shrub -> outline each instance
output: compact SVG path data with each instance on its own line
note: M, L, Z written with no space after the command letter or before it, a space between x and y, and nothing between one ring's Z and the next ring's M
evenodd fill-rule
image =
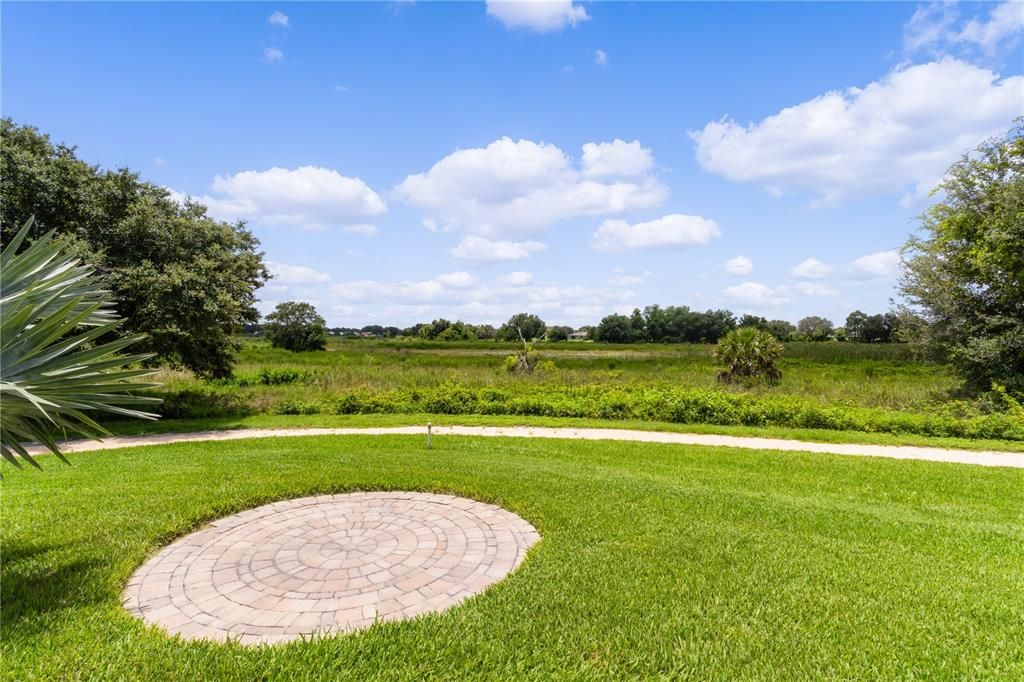
M903 250L904 271L899 291L911 307L904 310L904 317L918 311L927 324L915 323L908 332L911 342L948 358L973 393L987 392L994 381L1004 386L1008 394L1024 399L1024 247L1024 145L1024 118L1018 118L1009 133L983 143L974 153L966 154L944 174L939 201L921 216L921 231L909 240Z
M161 394L163 401L161 412L165 418L174 419L196 419L218 417L235 417L247 415L253 412L242 396L235 392L225 391L214 388L205 388L197 390L185 390Z
M262 408L278 414L300 415L323 414L389 414L512 415L639 420L697 424L765 426L914 434L953 437L1024 440L1024 415L1015 406L990 414L925 414L840 405L827 405L800 396L751 393L692 387L673 388L624 386L612 389L608 384L587 384L562 387L534 384L526 396L513 387L470 387L454 381L435 386L377 392L353 392L316 400L285 399ZM165 414L169 417L235 416L247 413L243 400L238 394L207 389L203 391L184 391L166 395Z
M753 327L741 327L730 332L717 344L714 354L717 360L726 365L726 369L718 374L719 381L753 383L764 380L771 384L777 383L781 378L781 372L776 366L776 362L781 358L783 347L772 334Z
M282 348L296 352L322 350L326 347L326 323L311 304L296 302L285 302L278 305L274 311L267 316L263 329L265 335L274 347Z

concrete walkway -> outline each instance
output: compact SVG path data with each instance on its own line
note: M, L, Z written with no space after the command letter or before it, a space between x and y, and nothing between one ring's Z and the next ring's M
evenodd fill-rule
M1003 467L1024 468L1024 453L961 450L913 446L825 443L769 438L596 428L504 427L480 426L433 426L433 436L516 437L628 441L819 453L904 459ZM109 438L103 441L69 441L64 446L64 452L81 452L183 442L231 440L251 438L340 435L420 435L426 438L426 425L376 428L306 428L284 429L243 429ZM28 449L33 455L46 452L40 445Z

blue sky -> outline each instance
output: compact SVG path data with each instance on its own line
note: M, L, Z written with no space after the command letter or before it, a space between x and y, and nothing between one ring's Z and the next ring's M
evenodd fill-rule
M332 325L409 324L441 316L496 324L521 309L536 312L550 323L587 324L606 314L652 303L728 309L791 320L818 313L841 323L850 310L885 311L894 292L899 248L929 200L927 192L962 151L1007 128L1024 110L1023 3L584 3L559 0L542 3L3 3L2 113L79 147L81 157L106 167L127 166L176 194L201 199L219 219L245 219L260 240L277 277L259 293L264 312L283 300L311 300Z

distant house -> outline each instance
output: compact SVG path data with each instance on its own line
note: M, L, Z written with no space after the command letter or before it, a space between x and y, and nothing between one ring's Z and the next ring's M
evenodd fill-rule
M568 339L571 341L581 341L589 339L589 328L582 328L568 334Z

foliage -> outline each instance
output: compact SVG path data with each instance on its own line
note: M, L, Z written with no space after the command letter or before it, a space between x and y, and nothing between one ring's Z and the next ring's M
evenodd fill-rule
M61 456L56 435L74 435L93 438L109 434L86 413L103 412L124 416L151 419L157 416L133 408L160 403L158 398L136 396L133 391L155 385L126 382L153 373L127 367L150 357L145 354L118 356L117 352L141 340L140 335L129 335L113 341L104 341L121 323L114 313L111 298L91 269L64 251L49 232L19 252L32 226L30 219L0 254L0 309L0 455L17 466L19 456L35 466L39 466L20 443L37 439L56 455Z
M497 330L493 325L487 324L482 324L478 325L475 325L476 337L481 340L492 340L496 338L497 334Z
M641 310L636 308L630 316L612 315L606 316L595 329L594 338L599 341L614 343L650 342L659 343L715 343L737 325L732 313L726 310L709 310L703 313L691 310L685 306L669 306L664 308L654 304Z
M303 302L284 302L277 305L274 311L267 316L263 328L264 334L273 346L295 352L322 350L326 347L326 323L311 304Z
M783 320L769 320L763 317L749 314L744 314L738 321L737 326L741 328L746 327L752 327L756 329L770 333L779 341L785 342L792 340L798 329L790 322Z
M522 349L515 354L507 357L504 362L504 367L507 372L514 374L527 375L532 374L537 367L539 359L538 355L531 344L527 342L525 335L520 330L519 334L522 345Z
M606 343L622 344L635 342L643 332L642 328L637 331L629 317L619 314L612 314L603 318L597 326L595 334L595 340Z
M804 342L785 344L781 381L773 387L718 383L711 345L670 345L548 344L532 375L524 376L496 370L506 356L522 348L522 343L429 341L414 338L387 340L329 340L329 351L297 354L271 347L266 341L249 342L241 353L233 382L203 382L183 372L163 370L161 395L175 405L175 417L269 415L279 412L319 414L354 413L383 414L494 414L583 418L648 419L676 423L759 426L770 421L776 428L827 428L838 430L978 438L1020 432L1022 422L997 401L954 400L950 393L960 384L946 366L913 360L913 349L906 344L826 343ZM302 374L290 383L263 382L262 374L285 374L292 369ZM543 371L544 359L557 362L557 372Z
M257 320L254 293L268 278L256 238L241 223L229 224L209 219L203 206L192 202L178 205L165 189L142 180L128 169L102 170L76 158L75 148L53 143L33 127L15 125L9 118L0 121L3 144L0 150L0 217L3 243L8 243L19 226L34 214L36 221L29 234L30 241L53 229L65 247L96 268L112 291L118 314L126 319L117 332L122 335L147 334L136 347L209 378L230 374L233 348L231 338L245 323Z
M769 330L770 323L766 318L749 314L745 314L741 316L737 322L737 327L751 327L765 331Z
M551 373L540 360L533 375L509 377L508 382L476 385L456 380L455 376L466 377L464 372L441 379L433 372L429 382L387 388L353 385L347 381L333 389L318 388L313 399L303 379L290 385L230 390L190 386L165 395L175 417L242 416L256 412L283 414L400 414L507 415L627 420L732 426L804 428L946 437L1024 440L1024 416L996 405L985 414L966 404L944 403L944 408L925 411L896 410L883 406L850 405L839 401L824 401L813 395L780 393L782 387L766 392L626 381L610 372L605 380L591 373L589 383L570 366ZM843 373L842 364L829 367L826 375L842 387L879 382L885 369L869 363L866 372L854 364L855 382L835 381ZM806 344L811 348L874 349L879 347L863 344L816 344ZM494 377L492 356L487 356L488 375ZM911 375L900 373L905 383ZM231 400L238 399L233 412ZM413 370L402 362L403 370Z
M855 309L846 319L845 330L847 340L855 342L878 343L889 343L898 339L899 316L895 313L869 315Z
M980 146L974 156L966 155L950 168L940 188L944 197L921 217L921 235L910 238L903 250L905 269L900 285L901 292L928 323L921 331L923 344L934 352L950 359L970 390L987 391L994 382L1004 385L1009 393L1024 397L1024 196L1024 119L1018 119L1017 125L1004 137L990 140Z
M949 437L1024 440L1024 417L998 412L980 416L960 417L950 415L904 413L880 409L821 404L798 396L763 395L710 389L625 387L615 388L600 384L584 385L571 388L533 385L529 394L507 389L479 388L451 383L436 387L412 390L394 390L383 393L356 391L317 400L293 399L277 403L275 414L400 414L509 415L649 421L676 423L783 427Z
M784 320L773 320L769 322L767 330L775 336L779 341L786 342L794 340L797 329L792 323Z
M394 329L394 333L384 333L378 336L401 336L414 337L426 340L434 340L450 342L494 339L497 333L495 328L489 324L475 325L458 320L453 322L443 318L438 318L429 323L421 323L404 330L396 328L382 328L386 332ZM367 331L366 326L362 330Z
M781 378L781 372L776 365L783 353L782 344L778 342L771 333L747 325L732 331L719 341L714 352L715 358L727 368L717 375L720 381L751 384L763 380L770 384L776 384Z
M518 313L510 318L497 332L497 339L507 341L519 341L522 337L529 341L543 338L547 329L546 323L536 315L525 313Z
M458 320L454 322L440 318L428 323L417 325L416 334L421 339L434 339L442 341L461 341L474 340L481 337L476 326ZM482 333L487 334L486 328ZM491 330L493 335L493 326Z
M512 374L532 374L537 361L537 356L536 351L532 351L518 353L507 356L503 362L503 366L506 371Z
M813 341L826 341L832 336L834 329L832 322L825 318L818 316L809 316L800 320L797 325L797 330L806 340Z
M573 331L572 327L556 325L554 326L549 326L547 332L547 340L552 342L567 341L570 335Z
M223 383L227 385L236 385L241 387L254 386L280 386L294 384L308 385L321 378L322 372L315 370L308 370L289 367L279 368L264 367L254 375L248 375L240 373L236 373L230 378L215 383Z

